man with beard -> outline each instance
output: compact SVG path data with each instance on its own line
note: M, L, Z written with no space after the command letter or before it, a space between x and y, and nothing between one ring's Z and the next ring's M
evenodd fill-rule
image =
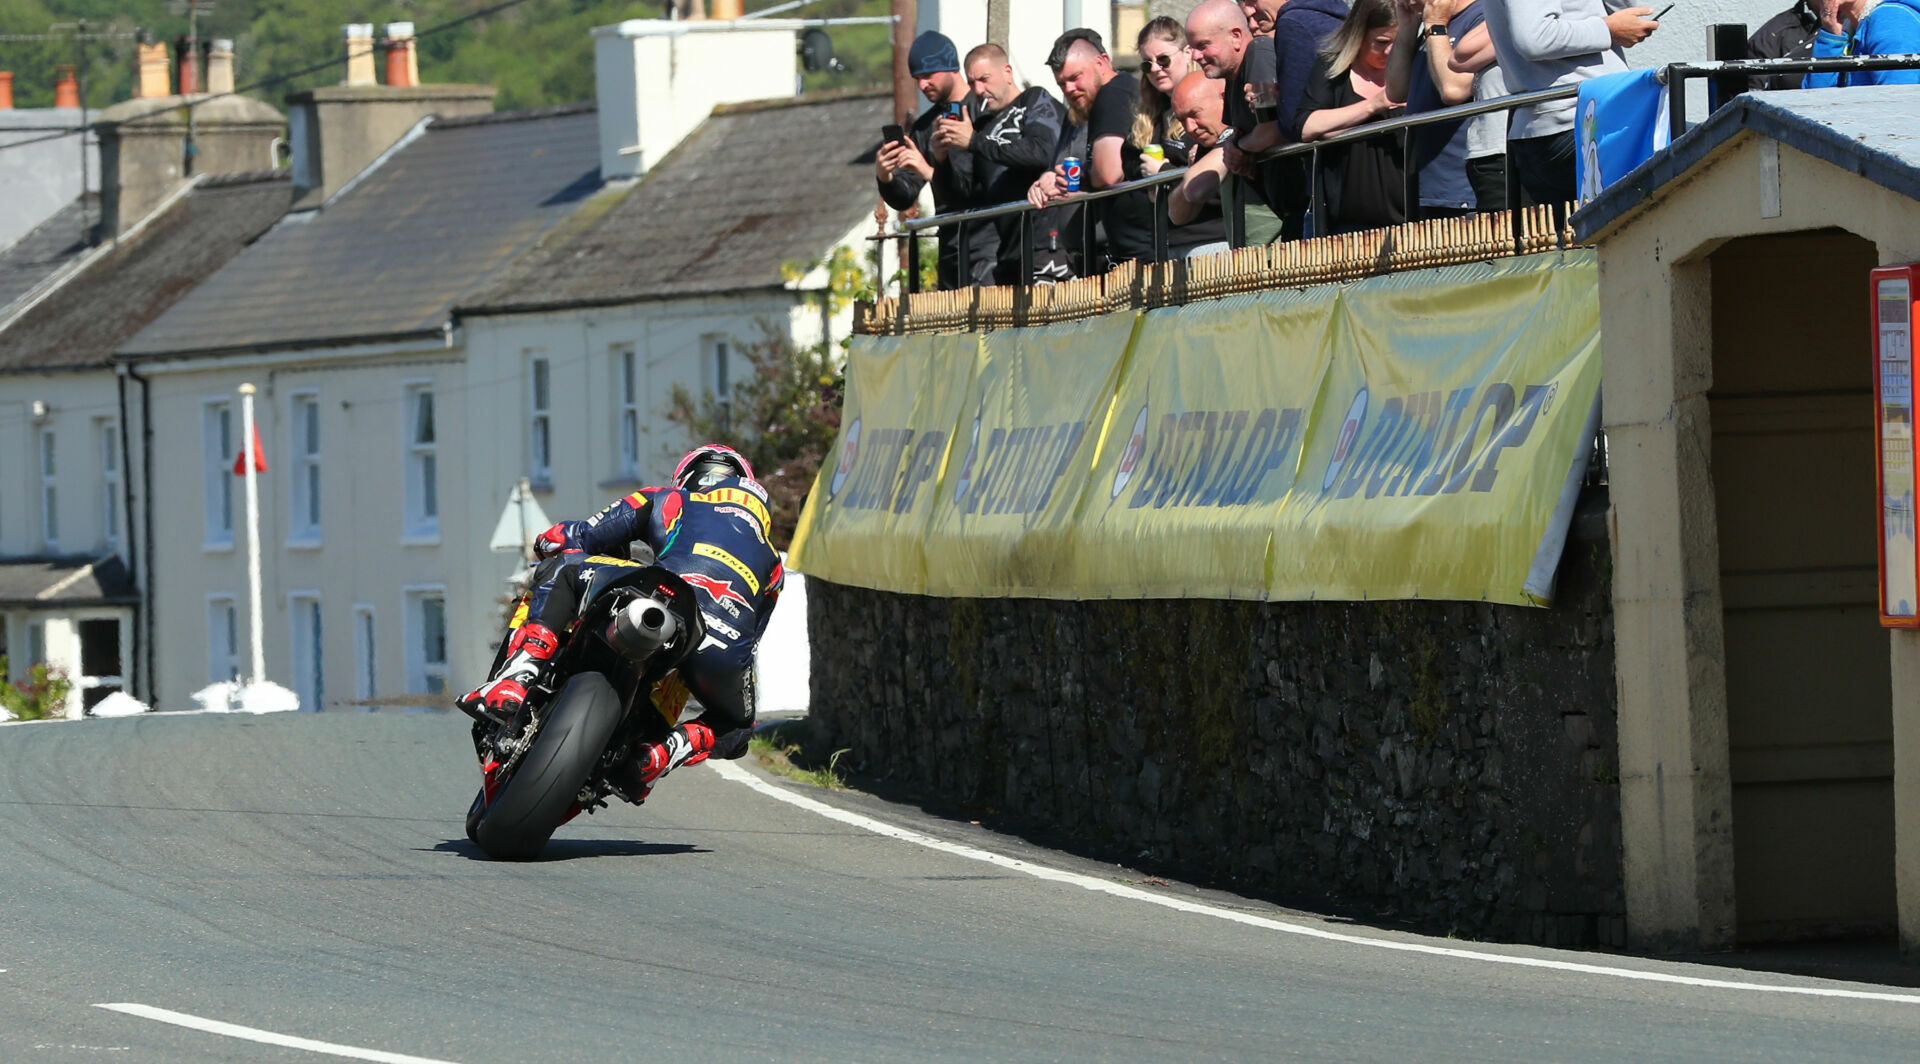
M1115 71L1097 31L1075 28L1057 39L1048 61L1067 106L1071 126L1055 158L1077 157L1083 159L1083 188L1107 189L1141 175L1139 147L1127 142L1138 104L1138 81L1131 75ZM1094 202L1094 220L1105 232L1105 251L1082 249L1083 276L1104 272L1110 263L1153 258L1153 205L1149 192L1138 190ZM1063 168L1056 166L1031 186L1027 198L1037 206L1045 206L1065 196ZM1077 219L1068 223L1066 236L1079 240Z
M934 124L954 107L966 114L970 105L966 82L960 75L957 49L947 37L934 31L917 36L909 52L909 69L920 91L932 105L913 122L905 139L881 145L876 154L876 174L882 199L897 212L912 209L926 185L931 185L937 215L980 205L969 200L957 175L972 165L965 150L934 142ZM959 276L959 226L943 227L938 234L938 288L992 284L998 249L998 231L988 224L968 227L969 277Z
M967 200L982 205L995 205L1024 198L1028 188L1054 165L1065 119L1059 103L1040 85L1020 90L1005 50L989 42L970 50L963 65L967 85L979 105L979 124L967 112L935 122L933 141L967 161L957 172ZM994 274L997 284L1012 284L1020 281L1020 218L1008 216L993 223L998 229L999 260ZM1043 263L1046 233L1033 233L1036 269Z

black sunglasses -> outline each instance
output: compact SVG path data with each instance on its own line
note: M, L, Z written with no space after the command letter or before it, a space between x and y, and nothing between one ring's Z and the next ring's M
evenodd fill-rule
M1169 68L1172 64L1174 56L1170 54L1163 54L1154 58L1143 59L1140 68L1143 73L1150 72L1156 65L1163 70Z

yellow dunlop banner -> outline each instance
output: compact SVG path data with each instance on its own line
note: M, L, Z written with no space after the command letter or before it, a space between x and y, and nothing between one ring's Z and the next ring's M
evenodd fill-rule
M1254 295L1061 326L989 334L965 382L952 348L975 341L956 336L870 339L855 347L842 445L822 473L794 541L794 567L831 581L898 591L955 596L1470 599L1533 604L1547 600L1596 422L1599 373L1597 275L1591 252L1570 252L1380 277L1348 285ZM867 434L877 425L908 427L946 459L921 465L902 456L868 455ZM845 509L834 481L869 478L889 499L876 510ZM904 386L901 361L940 382Z

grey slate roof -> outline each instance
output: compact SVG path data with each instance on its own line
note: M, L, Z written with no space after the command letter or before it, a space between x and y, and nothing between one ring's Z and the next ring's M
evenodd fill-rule
M64 266L76 260L88 250L89 221L98 222L100 209L96 195L87 195L73 201L0 253L0 318L8 308Z
M230 351L317 347L439 332L457 298L485 282L600 187L596 117L590 105L436 121L318 211L292 214L119 349L127 357L174 357Z
M11 558L0 559L0 606L48 609L93 605L138 603L138 595L126 566L116 554L101 558L86 556Z
M459 304L463 313L494 313L596 305L780 286L782 263L814 259L871 213L876 196L872 166L880 126L892 120L890 94L866 90L722 107L643 178L603 210L583 211L576 223L560 228L496 281Z
M1571 217L1577 239L1584 242L1638 208L1659 188L1677 179L1743 130L1752 130L1911 198L1920 200L1920 88L1911 84L1818 89L1786 90L1742 94L1613 185Z
M146 222L140 230L108 250L11 323L0 317L0 373L108 366L117 347L176 303L268 229L285 213L291 202L291 184L285 172L211 178Z

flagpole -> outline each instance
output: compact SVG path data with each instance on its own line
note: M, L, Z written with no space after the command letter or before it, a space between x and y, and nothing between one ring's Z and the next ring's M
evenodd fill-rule
M264 680L264 638L263 631L258 496L256 472L258 457L255 446L254 397L257 388L251 382L240 385L239 392L242 397L242 416L243 460L246 507L250 609L251 683L257 684Z

